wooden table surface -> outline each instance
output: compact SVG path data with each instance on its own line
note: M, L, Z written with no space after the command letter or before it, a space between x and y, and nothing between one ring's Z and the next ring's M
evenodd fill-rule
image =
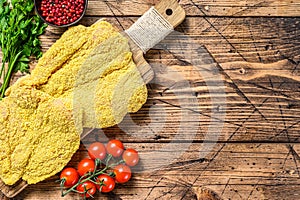
M87 137L69 165L75 167L79 160L87 155L85 145L95 140L104 141L115 137L125 142L125 146L137 148L141 155L141 163L135 170L132 180L128 183L117 187L112 194L104 195L96 195L94 199L196 199L196 195L206 190L216 193L223 199L241 200L248 199L300 199L300 140L300 68L300 0L180 0L180 4L184 7L187 13L186 19L176 30L191 41L190 45L182 44L179 49L170 49L150 50L145 56L148 62L152 64L157 78L148 86L149 96L147 103L138 113L130 115L121 125L102 130L95 131ZM85 25L90 25L103 16L122 30L126 29L158 0L89 0L87 13L81 23ZM56 176L38 184L30 186L13 199L60 199L59 185L54 182L59 176ZM59 38L64 30L48 27L42 39L44 52ZM78 195L70 195L61 199L79 199ZM193 66L198 60L203 66ZM1 199L7 199L2 195Z

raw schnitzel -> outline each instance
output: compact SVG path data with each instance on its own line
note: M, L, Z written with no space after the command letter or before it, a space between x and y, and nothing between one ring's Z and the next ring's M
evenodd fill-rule
M42 57L31 74L20 79L6 91L6 96L0 103L0 177L6 184L11 185L22 179L31 184L41 181L59 172L69 161L79 147L80 141L80 135L84 127L95 128L105 128L121 122L127 112L137 112L147 100L147 89L133 61L127 39L123 36L109 23L105 21L99 21L90 27L78 26L71 28L62 35Z

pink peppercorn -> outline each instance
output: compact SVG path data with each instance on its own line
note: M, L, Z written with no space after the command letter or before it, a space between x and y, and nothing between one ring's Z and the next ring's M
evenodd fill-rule
M41 14L47 22L59 26L68 24L73 22L79 19L83 13L85 4L85 1L83 0L42 0L39 8L38 8Z

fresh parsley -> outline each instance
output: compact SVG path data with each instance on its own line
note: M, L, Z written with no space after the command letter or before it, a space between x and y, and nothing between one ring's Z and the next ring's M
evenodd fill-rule
M42 55L40 48L40 41L38 38L39 35L43 34L47 26L37 15L33 14L34 6L33 0L12 0L9 2L6 0L0 0L0 42L2 53L2 66L0 69L0 78L4 79L0 89L0 101L5 95L5 91L9 86L12 74L18 71L25 73L29 73L29 56L34 56L39 59Z

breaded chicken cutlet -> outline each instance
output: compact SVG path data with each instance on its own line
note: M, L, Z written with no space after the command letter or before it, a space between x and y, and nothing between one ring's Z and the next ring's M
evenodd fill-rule
M44 54L31 74L21 78L7 90L6 96L0 103L0 177L7 185L12 185L21 179L33 184L43 180L61 171L79 147L81 134L83 127L96 128L105 128L119 123L128 112L137 112L147 99L147 89L133 61L128 42L112 25L105 21L99 21L90 27L78 26L71 28L63 34L59 40Z

